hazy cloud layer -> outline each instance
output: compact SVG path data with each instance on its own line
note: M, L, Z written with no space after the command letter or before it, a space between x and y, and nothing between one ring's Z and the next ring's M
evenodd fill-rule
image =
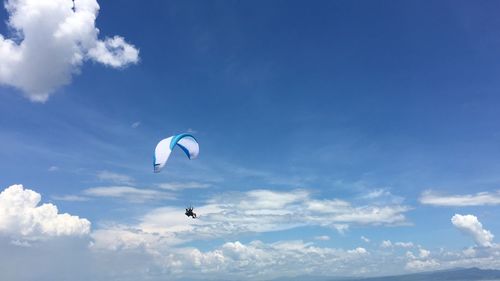
M102 40L98 39L99 30L95 25L99 10L99 6L96 0L74 0L75 8L73 12L73 2L68 0L6 0L5 7L9 15L8 25L12 31L12 36L0 35L0 83L20 89L26 97L33 101L40 102L45 102L57 88L69 84L73 75L79 72L79 68L85 61L90 60L115 68L123 67L139 61L139 52L135 47L129 44L120 36L116 36Z
M131 225L114 225L103 228L93 233L96 248L109 249L124 249L142 247L158 249L164 247L169 247L200 239L213 239L237 235L243 233L259 233L284 230L305 226L323 226L341 232L347 231L349 225L399 225L405 222L404 213L410 209L401 205L375 206L367 205L355 206L346 201L336 200L315 200L307 190L296 190L288 192L280 192L269 190L252 190L244 193L232 193L212 198L204 205L198 206L195 210L201 218L196 220L186 219L178 208L168 207L157 208L150 211L139 219L139 223ZM104 190L97 190L103 195ZM91 191L96 195L96 189ZM325 240L326 236L318 238Z

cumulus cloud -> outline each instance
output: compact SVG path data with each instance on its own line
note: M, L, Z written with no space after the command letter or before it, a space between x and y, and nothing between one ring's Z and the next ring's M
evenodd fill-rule
M112 38L107 38L103 41L96 41L96 45L88 51L88 56L92 59L103 64L116 68L122 67L130 62L137 62L138 58L138 52L136 48L131 45L126 43L124 39L120 36L116 36Z
M0 193L0 233L16 237L33 239L54 236L62 236L85 235L90 232L90 222L86 219L64 213L60 213L55 205L51 204L45 204L39 205L41 198L40 194L28 189L24 189L23 185L14 185L7 188Z
M452 224L458 229L465 234L472 237L477 245L485 247L489 247L493 245L492 240L493 242L494 235L489 231L483 228L482 224L481 224L476 216L472 215L465 215L455 214L451 220Z
M406 252L407 262L405 266L406 269L412 271L423 271L428 270L435 269L441 266L441 263L435 258L431 257L431 251L421 248L420 247L418 255L412 254L414 253L410 251Z
M13 34L9 39L4 35L0 35L0 83L20 89L26 97L35 102L45 102L57 88L69 84L73 75L79 72L80 66L87 60L95 61L114 68L124 67L139 60L139 51L120 36L116 36L102 40L98 39L99 31L95 24L99 10L99 6L96 0L74 0L75 6L73 11L73 2L66 0L6 0L5 7L9 15L8 25Z
M147 238L139 243L152 255L156 257L158 263L162 265L164 273L172 279L185 277L194 278L202 278L250 280L266 280L278 277L292 276L309 273L331 275L338 274L359 274L358 269L363 268L370 253L365 249L360 247L348 250L324 247L318 247L311 243L307 243L300 240L284 241L279 241L272 243L265 243L258 240L247 243L243 243L239 241L227 242L210 251L202 251L193 247L179 247L160 250L152 245L148 245ZM123 252L123 248L116 248L117 253ZM150 241L157 238L149 236ZM136 243L140 239L132 238Z
M494 205L500 205L500 192L481 192L476 194L460 195L451 195L447 196L439 195L434 192L430 191L425 191L420 198L420 202L423 204L438 206L471 206Z

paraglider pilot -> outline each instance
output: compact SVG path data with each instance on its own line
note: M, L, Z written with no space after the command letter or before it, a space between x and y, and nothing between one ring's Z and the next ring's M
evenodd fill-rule
M195 214L193 211L193 207L190 207L186 208L186 210L185 215L189 217L192 217L193 219L197 218L196 212Z

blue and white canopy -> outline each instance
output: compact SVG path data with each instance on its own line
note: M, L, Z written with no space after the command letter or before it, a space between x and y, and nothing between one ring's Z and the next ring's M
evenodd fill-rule
M157 145L155 150L154 159L154 172L157 173L161 171L165 165L171 153L176 146L180 147L185 153L189 159L194 159L198 157L199 151L199 146L196 140L192 135L184 133L184 134L175 135L162 140Z

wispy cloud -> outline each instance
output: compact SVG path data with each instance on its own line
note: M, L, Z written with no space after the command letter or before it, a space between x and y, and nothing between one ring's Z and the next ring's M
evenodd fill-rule
M137 121L131 124L131 128L135 128L134 129L138 128L141 124L141 122Z
M52 199L59 201L77 202L87 201L90 199L87 197L75 195L66 195L60 196L54 195L56 196L52 196Z
M326 241L330 240L330 236L326 235L323 235L319 236L315 236L314 238L315 240Z
M447 196L443 195L439 195L432 191L425 191L420 198L420 202L423 204L438 206L471 206L494 205L500 205L500 191L494 192L482 192L474 194L460 195L451 195Z
M208 188L212 186L212 184L193 181L188 181L190 182L177 182L163 183L158 185L159 188L172 191L177 191L187 189L201 189Z
M84 190L83 194L87 196L100 197L117 198L137 203L154 200L171 199L175 198L172 194L152 189L141 189L129 186L105 186L103 187L95 187Z
M55 166L52 166L48 168L48 171L51 172L55 172L59 170L59 167Z
M328 200L314 199L307 190L295 190L287 192L260 189L241 193L229 193L214 197L207 201L205 205L196 206L195 210L202 219L196 220L186 220L182 211L177 208L166 207L154 209L142 217L139 224L128 226L133 229L139 229L144 233L155 233L170 236L174 234L187 240L215 238L247 232L255 232L259 233L282 230L311 225L327 227L344 233L352 225L399 225L405 223L406 219L404 213L411 208L397 205L379 206L366 205L355 206L348 202L334 199ZM122 197L134 197L137 190L126 187L115 187L113 188L101 188L86 190L84 194L93 196ZM141 195L148 199L159 197L158 191L147 191L141 190Z
M106 171L101 171L97 173L97 178L102 181L109 182L116 184L125 185L133 185L134 183L134 179L128 175L116 173L108 171L104 170Z

